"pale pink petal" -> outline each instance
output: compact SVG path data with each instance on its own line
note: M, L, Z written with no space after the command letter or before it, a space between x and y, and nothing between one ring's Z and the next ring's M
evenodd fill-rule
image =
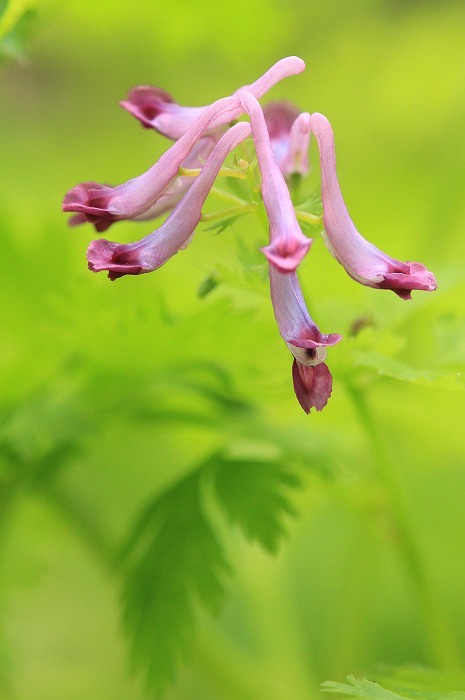
M299 113L296 107L286 101L268 103L263 110L275 161L286 179L296 173L303 175L307 174L309 170L308 154L310 139L310 113Z
M87 254L89 269L95 272L107 270L109 278L113 280L126 274L135 275L150 272L160 267L187 244L200 220L202 207L221 166L228 153L251 133L249 124L242 122L230 128L217 144L201 171L186 194L160 228L141 240L130 244L121 244L106 240L93 241L88 248Z
M330 251L353 279L369 287L392 290L402 298L408 299L412 290L433 291L437 286L434 275L418 262L402 262L388 256L362 237L352 222L344 202L337 177L333 130L328 120L322 114L314 113L311 117L311 128L317 140L320 153L321 169L321 192L324 211L323 218L326 242Z
M177 175L179 168L189 155L198 140L210 125L213 118L219 114L228 113L239 105L237 97L228 97L217 101L205 110L200 117L181 138L172 145L149 170L119 186L112 187L95 183L84 183L76 186L65 195L62 211L83 213L88 221L94 224L98 231L102 231L118 220L138 218L152 207Z
M186 132L205 110L207 106L192 107L178 105L169 94L160 88L145 86L139 86L130 91L126 100L120 102L121 106L132 114L147 128L151 128L172 139L178 139ZM305 68L305 64L300 58L292 56L281 59L255 81L249 85L242 88L252 93L256 98L260 98L276 84L285 78L302 72ZM241 116L242 109L219 115L211 122L210 129L225 125Z
M310 248L311 242L302 232L297 221L287 185L281 172L274 158L265 119L260 105L254 96L248 92L241 91L237 94L240 99L241 105L250 116L252 133L257 154L262 180L262 197L268 216L270 228L270 244L261 250L275 267L284 272L291 272L295 270Z

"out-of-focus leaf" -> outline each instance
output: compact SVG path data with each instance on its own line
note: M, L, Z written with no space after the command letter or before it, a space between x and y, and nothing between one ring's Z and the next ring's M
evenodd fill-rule
M296 515L289 498L289 490L299 487L299 481L295 474L280 461L262 461L255 459L240 459L230 458L226 455L218 455L214 461L213 472L213 482L216 496L229 521L240 528L248 539L259 542L265 549L273 553L278 549L279 543L285 532L284 516Z
M461 391L465 390L465 375L459 372L452 372L439 369L427 369L411 367L395 358L386 356L379 353L354 350L352 357L355 365L368 368L375 370L378 374L422 386L453 391Z
M204 298L214 290L220 283L219 279L213 273L206 277L205 279L201 284L198 289L197 293L200 298Z
M413 666L390 667L382 665L376 668L376 676L379 683L397 692L401 691L402 689L409 688L409 693L413 693L415 690L422 692L427 688L428 692L437 691L447 695L448 697L456 695L457 689L465 689L465 672L458 670L439 670L417 665Z
M418 699L431 700L465 700L465 692L433 692L426 690L410 689L406 688L395 692L386 689L382 687L376 682L370 681L365 678L357 679L352 675L347 676L348 684L328 681L322 684L323 690L361 698L385 700L414 700Z
M133 668L144 676L148 688L159 696L174 679L179 665L187 657L193 637L196 607L200 604L213 612L217 612L223 596L223 580L229 569L221 547L204 513L201 491L202 471L197 471L151 502L141 517L125 550L127 569L123 593L124 626L130 641Z
M36 15L37 7L41 4L41 0L0 0L0 58L5 57L20 58L24 52L24 47L29 37L32 25Z

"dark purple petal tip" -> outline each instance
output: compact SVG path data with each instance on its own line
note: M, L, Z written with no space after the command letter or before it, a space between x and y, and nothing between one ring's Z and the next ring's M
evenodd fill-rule
M144 269L141 263L138 251L129 245L125 245L103 239L91 241L87 251L88 266L91 271L95 272L108 271L108 276L110 280L114 280L125 275L137 275L143 273Z
M152 128L154 119L166 110L167 106L175 104L174 99L166 92L160 88L149 86L139 86L132 89L128 94L127 99L120 102L121 106L140 121L142 126L146 128Z
M332 376L326 364L322 363L315 366L306 366L294 359L292 367L292 372L295 394L303 410L308 414L314 407L317 411L321 411L326 405L332 393Z

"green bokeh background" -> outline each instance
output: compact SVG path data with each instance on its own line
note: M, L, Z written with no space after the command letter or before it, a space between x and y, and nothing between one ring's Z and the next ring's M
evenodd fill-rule
M342 380L347 370L345 342L330 351L335 380L332 398L323 413L304 416L293 396L288 353L277 332L265 283L244 273L239 251L264 245L264 234L251 218L218 236L201 229L190 247L154 274L111 282L86 270L85 247L94 236L90 226L70 230L60 209L64 192L81 180L119 183L147 169L168 145L161 137L140 128L117 104L131 86L147 83L165 87L181 104L204 105L255 79L280 57L296 54L307 62L307 71L276 86L269 97L290 99L303 110L324 112L335 128L340 182L353 219L363 235L398 259L420 260L437 274L439 289L433 296L414 293L411 303L355 284L331 258L318 236L300 277L313 315L324 332L346 332L358 317L373 317L381 335L395 329L403 343L396 356L405 363L457 373L464 365L465 91L464 3L379 0L263 0L208 3L180 0L171 3L72 0L43 6L25 59L3 64L0 74L1 386L2 434L28 465L61 443L74 449L50 487L24 480L10 503L7 486L2 490L0 604L3 697L24 700L134 700L145 697L142 687L128 675L115 578L100 561L103 548L90 524L110 543L120 542L145 499L188 473L201 459L220 447L273 451L275 430L308 447L308 464L295 502L299 511L277 556L270 556L231 529L224 535L234 568L223 613L215 622L201 612L193 662L167 697L179 700L249 700L238 678L264 672L279 699L300 700L318 695L319 682L370 673L376 665L433 664L412 586L396 550L396 533L390 530L383 489L374 478L370 450ZM465 647L464 393L400 381L373 373L367 378L370 402L389 453L393 457L442 611L460 649ZM229 376L237 395L255 406L269 435L254 442L250 427L219 418L220 428L167 421L164 412L217 411L205 398L178 386L172 376L207 366L217 366ZM120 224L111 229L112 237L129 241L149 233L151 224ZM202 300L196 290L219 264L226 282ZM312 185L318 185L317 155L312 146ZM8 485L11 469L6 459L2 472ZM240 655L254 662L241 668Z

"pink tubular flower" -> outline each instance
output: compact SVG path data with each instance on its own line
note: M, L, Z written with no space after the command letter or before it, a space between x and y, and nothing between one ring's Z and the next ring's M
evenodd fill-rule
M89 269L95 272L107 270L109 279L114 280L126 274L135 275L150 272L160 267L182 248L186 246L200 220L202 207L227 153L250 134L250 125L243 122L233 127L220 139L204 166L187 193L160 228L141 240L131 244L121 244L103 239L91 242L87 252Z
M169 94L160 88L148 86L139 86L130 91L126 100L120 102L121 106L138 119L145 128L151 128L168 137L175 140L183 135L205 110L206 106L196 107L185 107L178 105ZM272 87L283 78L302 72L305 68L305 64L300 58L292 56L281 59L252 84L240 89L246 89L259 99ZM242 110L238 109L234 112L220 115L212 121L211 128L215 128L226 124L239 117Z
M307 309L296 272L282 273L270 264L270 289L274 312L280 333L294 357L292 373L296 396L305 413L309 413L313 406L318 412L323 409L331 395L332 387L332 376L324 361L326 357L326 348L339 342L343 337L338 334L322 334L310 316Z
M215 102L207 108L183 136L169 148L151 168L141 175L115 187L88 182L76 186L65 195L62 209L66 212L77 212L82 218L73 217L70 222L75 225L85 220L93 223L97 231L101 232L107 229L114 221L126 219L136 219L148 211L157 201L178 173L179 168L189 155L197 141L211 125L212 120L220 114L230 114L232 110L237 110L240 101L235 97L226 97Z
M295 174L305 175L309 172L308 153L311 133L310 128L310 113L301 113L291 104L287 102L271 102L262 109L270 138L271 146L275 160L285 179Z
M309 250L311 242L302 232L297 221L287 185L273 155L271 144L263 112L256 98L250 92L242 91L237 93L243 108L250 116L252 133L254 140L260 169L262 176L262 197L268 216L270 227L270 244L261 250L273 265L283 272L291 272L295 270Z
M311 128L317 140L320 153L321 167L321 192L324 211L323 219L326 235L325 239L328 249L352 278L367 286L382 289L390 289L403 299L410 299L412 290L434 291L437 286L434 275L418 262L401 262L388 256L363 238L355 227L349 215L344 202L337 177L333 130L330 123L322 114L314 113L311 117Z

